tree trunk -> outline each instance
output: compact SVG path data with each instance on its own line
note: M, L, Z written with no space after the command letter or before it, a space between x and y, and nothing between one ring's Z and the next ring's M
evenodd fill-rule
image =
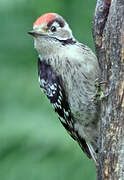
M96 52L101 70L101 77L102 81L105 81L102 88L104 93L109 95L101 101L100 128L99 144L98 167L97 171L98 173L98 180L124 180L124 0L98 0L97 3L94 17L93 26L93 34L96 50Z

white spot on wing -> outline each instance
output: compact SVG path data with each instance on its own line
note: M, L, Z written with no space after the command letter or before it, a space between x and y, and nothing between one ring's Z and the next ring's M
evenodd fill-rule
M48 83L48 82L43 79L40 79L40 77L39 77L39 81L42 88L44 92L47 96L52 97L56 94L57 86L57 84L56 83L52 84L52 85Z
M57 103L61 104L61 100L59 99L58 98Z
M64 120L63 118L59 116L60 121L66 124L65 118Z
M64 108L64 113L68 118L69 115L68 110L67 112Z

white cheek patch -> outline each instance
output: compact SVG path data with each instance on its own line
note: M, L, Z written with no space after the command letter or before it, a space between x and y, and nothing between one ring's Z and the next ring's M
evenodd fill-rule
M72 35L73 37L72 32L68 24L66 23L64 27L65 30L69 32L70 36L71 39Z

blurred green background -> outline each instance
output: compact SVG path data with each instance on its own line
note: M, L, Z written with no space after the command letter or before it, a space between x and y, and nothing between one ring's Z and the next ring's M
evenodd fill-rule
M88 1L80 0L46 0L1 0L0 3L0 180L69 180L67 179L74 180L78 179L89 180L96 180L96 175L95 168L92 161L88 159L78 146L66 132L60 123L49 102L41 91L39 87L37 72L37 54L33 48L33 39L26 33L32 29L32 25L36 18L46 12L56 12L62 15L67 20L71 27L76 38L93 49L93 43L91 30L92 26L92 18L95 7L96 0L86 0Z

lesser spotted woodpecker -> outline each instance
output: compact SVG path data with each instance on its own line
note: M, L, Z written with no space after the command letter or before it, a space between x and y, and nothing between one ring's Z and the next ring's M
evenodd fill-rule
M97 163L98 141L98 137L99 125L98 116L99 106L94 100L97 90L95 83L96 80L99 76L99 67L97 59L93 52L85 45L79 42L75 39L69 26L65 20L59 15L55 13L48 13L41 16L34 22L32 31L29 31L29 34L33 35L34 39L34 46L39 54L38 61L38 71L40 87L41 87L53 106L55 111L58 115L61 122L73 139L77 141L82 149L87 155L88 157L93 159L95 163Z

